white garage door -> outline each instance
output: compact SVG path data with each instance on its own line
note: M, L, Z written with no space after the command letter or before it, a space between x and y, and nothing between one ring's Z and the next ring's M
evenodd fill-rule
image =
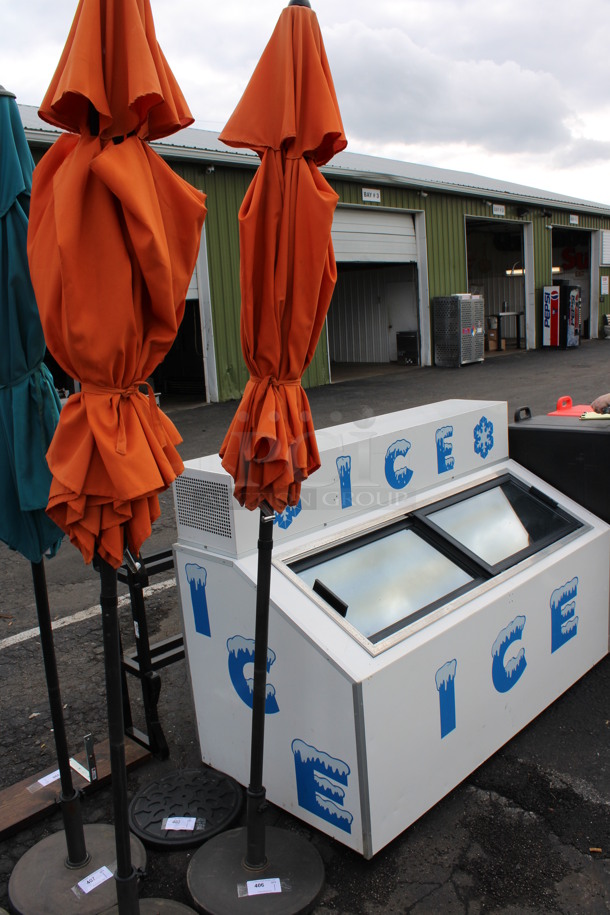
M368 208L361 208L338 207L335 212L332 230L332 237L336 262L397 263L417 262L417 254L414 224L412 215L400 212L396 213Z

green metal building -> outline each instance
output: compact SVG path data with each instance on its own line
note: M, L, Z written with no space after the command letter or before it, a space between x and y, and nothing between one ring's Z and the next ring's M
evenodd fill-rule
M543 345L543 288L561 281L581 288L580 336L585 339L600 336L605 312L610 312L610 207L471 174L343 152L321 170L340 197L333 225L333 241L338 268L338 281L318 349L304 379L305 387L328 383L342 363L388 363L400 358L400 339L416 340L413 362L425 366L434 363L433 299L468 292L482 297L490 338L500 313L508 312L502 333L512 342L517 338L517 320L523 345L529 350ZM164 392L189 392L211 401L239 398L248 378L241 354L239 326L240 308L238 210L259 161L254 153L226 148L213 132L189 128L152 145L184 179L207 194L208 210L197 267L188 294L185 315L176 343L155 376L155 387ZM36 161L60 134L40 120L34 107L20 106L25 131Z

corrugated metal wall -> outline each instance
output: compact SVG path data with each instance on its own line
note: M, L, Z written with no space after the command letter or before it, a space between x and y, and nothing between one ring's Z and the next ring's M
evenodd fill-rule
M254 172L249 170L214 167L213 171L206 171L205 165L191 165L180 162L172 166L186 180L207 194L206 238L208 251L209 277L214 329L214 341L218 379L219 399L223 401L240 397L247 380L247 372L242 358L240 335L239 235L238 224L238 211Z
M190 183L207 194L206 238L208 251L209 275L214 331L214 340L218 380L219 399L223 401L240 398L248 378L248 373L242 356L240 330L239 232L238 215L240 206L254 174L254 170L216 166L209 172L204 164L171 163L174 170ZM327 383L329 379L326 334L324 331L316 354L303 379L304 387Z
M171 166L187 180L207 193L209 210L206 225L219 392L220 400L239 398L248 377L241 354L239 327L240 294L239 289L239 245L237 215L242 199L253 176L252 169L217 166L208 174L204 164L188 165L181 161ZM466 217L490 218L492 205L486 199L431 190L427 192L393 186L385 187L378 182L339 180L325 172L326 178L339 195L341 203L370 207L378 206L425 212L429 297L467 291L468 278L466 248ZM545 225L570 226L570 211L552 211L552 217L535 207L523 216L517 213L522 204L505 204L505 214L498 221L531 222L533 227L536 314L535 327L541 327L542 287L551 283L551 233ZM305 387L323 384L329 380L327 337L324 331L313 361L304 378ZM585 229L610 228L610 220L579 213L579 227ZM362 186L380 188L381 204L362 203ZM502 291L494 289L492 293L506 299Z
M241 396L247 377L241 353L239 322L240 311L238 209L254 173L252 167L215 165L211 167L200 161L189 162L181 160L170 160L171 167L193 185L208 194L208 213L206 231L219 397L223 401ZM444 192L441 186L424 191L392 185L385 186L375 177L365 180L340 179L323 169L326 178L339 195L341 203L370 207L380 206L425 213L429 298L467 290L466 232L465 217L491 217L491 204L484 193L472 197ZM499 221L512 220L532 223L537 343L541 344L542 287L551 283L551 234L546 225L571 227L570 209L545 211L540 206L532 206L529 213L518 215L525 203L519 202L505 204L505 214ZM305 375L304 384L310 386L325 383L329 380L327 338L323 332L312 364ZM580 212L578 216L578 228L587 230L610 229L610 219ZM380 204L362 203L363 186L379 188L381 198ZM48 147L45 142L31 142L32 155L37 163ZM600 302L600 314L610 310L610 297ZM608 275L609 269L601 268L600 275Z
M381 270L367 270L365 271L343 271L336 288L328 317L328 327L331 344L330 355L331 361L340 362L389 362L387 309L383 300L383 279Z
M467 292L466 244L464 222L464 200L460 197L433 194L425 200L426 224L426 233L428 249L428 278L430 299L439 296Z
M386 363L396 359L396 333L402 330L418 330L418 322L416 268L414 264L385 266L373 265L369 268L360 269L344 264L340 270L340 277L335 290L328 315L328 331L331 362L343 363L348 362Z

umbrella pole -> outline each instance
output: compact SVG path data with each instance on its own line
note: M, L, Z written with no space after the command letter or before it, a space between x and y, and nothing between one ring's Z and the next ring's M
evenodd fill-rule
M311 842L289 831L272 827L266 829L263 817L265 790L262 783L263 771L268 638L274 511L264 502L260 508L258 551L250 777L247 793L246 827L227 831L207 841L192 857L187 873L187 885L198 911L211 915L234 915L238 908L252 915L305 915L310 912L322 893L324 882L324 867L321 857Z
M265 799L265 789L263 785L263 772L268 636L270 587L273 541L273 524L274 514L270 507L263 503L260 509L259 530L255 638L251 747L250 782L247 791L247 839L246 866L253 869L262 868L266 864L265 843L265 829L262 815Z
M54 736L61 783L60 803L64 826L68 854L66 862L67 867L80 868L88 862L90 856L86 848L79 793L73 787L55 652L44 564L44 560L31 563L36 605Z
M103 867L109 868L117 855L115 830L108 824L82 824L80 796L73 788L58 679L43 560L31 564L45 670L61 780L60 804L65 828L47 836L30 848L20 859L11 873L8 888L11 912L17 915L30 915L41 910L42 904L46 915L96 915L109 912L119 894L114 881L108 880L98 885L93 892L84 893L80 885ZM134 856L141 868L147 863L145 851L139 840L132 838ZM129 915L139 915L139 909L133 907L119 910ZM40 896L44 887L44 899Z
M100 574L102 622L105 664L109 742L117 861L115 877L119 915L140 915L137 884L138 874L131 862L131 846L128 817L127 778L125 758L124 729L121 677L121 656L118 617L117 572L112 566L98 556L97 565Z

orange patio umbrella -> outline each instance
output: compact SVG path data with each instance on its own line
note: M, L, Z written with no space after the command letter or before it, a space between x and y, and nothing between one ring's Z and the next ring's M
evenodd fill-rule
M28 239L30 269L48 348L62 368L81 385L65 406L47 457L53 478L47 512L90 562L96 552L115 569L121 565L126 545L137 556L159 512L158 496L184 468L175 446L181 439L175 427L157 406L151 389L145 395L140 389L170 349L183 316L186 293L195 265L205 212L205 196L177 176L147 142L174 132L194 121L158 44L148 0L80 0L62 57L39 111L41 118L66 130L35 168Z
M337 196L318 169L347 145L332 79L316 14L308 6L293 4L284 10L237 107L219 137L228 146L252 148L262 160L240 208L241 343L244 357L250 376L240 405L220 450L223 466L235 479L235 497L250 510L265 502L278 512L299 501L301 483L321 465L308 401L300 381L314 354L336 282L336 267L330 234Z
M205 196L177 176L148 144L193 122L192 116L157 42L149 0L80 0L62 57L39 112L43 119L65 130L34 171L28 239L30 271L48 347L58 364L81 385L64 407L46 458L52 475L47 512L90 562L95 556L100 572L109 738L116 841L116 892L121 915L138 915L137 870L132 866L127 801L116 569L122 564L126 547L136 557L160 512L158 497L184 468L175 446L181 440L177 430L159 408L147 380L170 349L183 316L187 290L195 266L205 214Z
M292 0L283 12L238 106L219 137L230 146L252 148L262 160L240 208L241 339L244 358L250 374L243 397L220 450L223 466L234 478L236 499L248 509L260 508L256 605L250 779L247 791L247 827L243 830L233 830L209 840L192 858L187 875L190 892L200 910L233 915L235 886L268 875L290 884L290 893L273 892L264 896L265 915L288 915L310 911L323 886L325 869L312 844L285 830L265 829L261 813L264 799L263 770L266 680L273 514L299 502L301 483L320 466L311 413L301 379L314 354L336 282L336 268L331 239L332 220L338 197L318 169L346 145L340 113L317 18L306 0Z

